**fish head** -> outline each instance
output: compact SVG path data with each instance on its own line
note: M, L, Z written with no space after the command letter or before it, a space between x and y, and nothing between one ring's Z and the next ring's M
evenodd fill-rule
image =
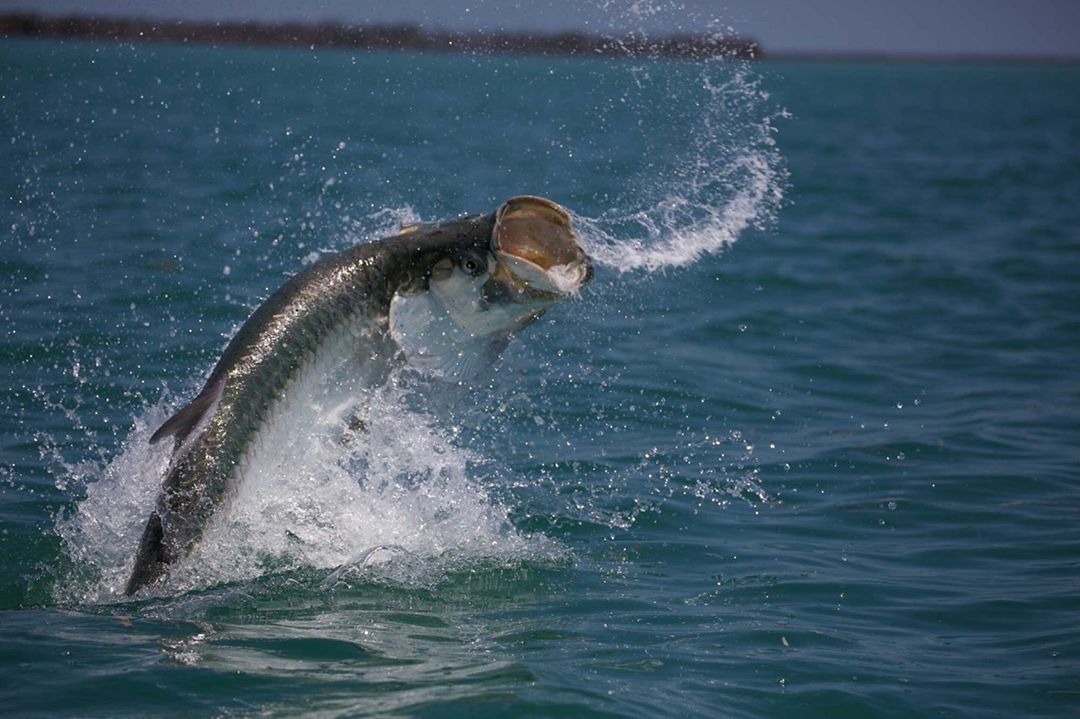
M491 242L491 249L497 264L485 290L494 298L501 297L505 291L515 298L511 300L523 304L546 301L549 305L578 292L593 276L592 262L581 247L572 226L569 211L548 199L532 196L518 196L508 200L497 210Z
M430 266L422 291L396 294L390 306L390 325L393 336L412 365L449 377L476 375L498 355L515 332L537 320L550 306L577 293L593 276L592 261L582 249L572 228L570 213L552 201L532 196L519 196L506 201L497 211L488 247L467 245L451 248Z

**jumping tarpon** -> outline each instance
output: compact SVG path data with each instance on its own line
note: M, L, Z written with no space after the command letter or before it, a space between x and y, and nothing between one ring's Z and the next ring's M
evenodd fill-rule
M502 350L512 333L534 321L551 305L575 292L592 277L592 263L577 241L567 210L540 197L520 196L509 199L492 214L406 228L396 236L358 246L320 260L289 280L258 307L229 343L201 392L150 436L151 444L169 438L173 443L171 461L156 502L145 527L125 592L129 595L166 579L170 565L185 559L222 506L234 495L267 425L305 384L298 378L344 362L390 365L401 360L434 373L455 376L475 372Z

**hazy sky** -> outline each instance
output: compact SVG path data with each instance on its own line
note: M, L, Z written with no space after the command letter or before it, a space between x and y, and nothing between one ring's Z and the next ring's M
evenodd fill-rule
M698 30L713 20L759 40L766 50L782 50L1024 54L1080 57L1080 0L718 0L501 0L199 0L0 0L1 11L30 10L40 12L162 17L189 19L328 20L351 22L416 22L433 28L625 31L632 28L658 32Z

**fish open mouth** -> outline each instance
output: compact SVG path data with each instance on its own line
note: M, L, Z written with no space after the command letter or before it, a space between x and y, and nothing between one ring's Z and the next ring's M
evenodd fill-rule
M519 290L530 294L539 293L562 297L575 293L593 277L592 262L581 248L572 226L570 213L558 204L544 198L533 196L517 196L506 201L497 209L492 239L492 249L499 261L493 277L509 283Z

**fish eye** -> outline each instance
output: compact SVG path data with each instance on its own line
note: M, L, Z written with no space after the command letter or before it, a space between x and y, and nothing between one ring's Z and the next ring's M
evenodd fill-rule
M461 266L470 276L477 276L483 273L486 269L486 263L479 258L473 255L468 255L461 261Z

